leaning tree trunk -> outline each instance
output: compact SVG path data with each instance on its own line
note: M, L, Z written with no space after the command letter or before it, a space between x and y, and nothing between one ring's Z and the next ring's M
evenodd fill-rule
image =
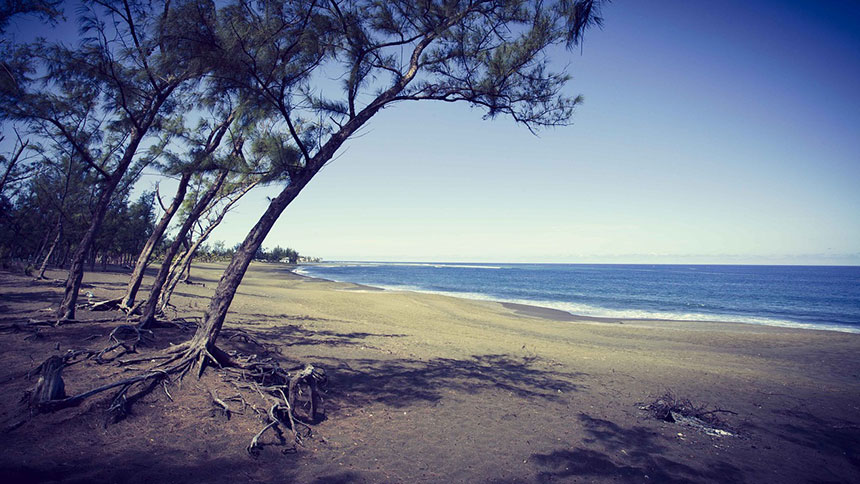
M225 216L236 203L246 194L252 189L259 184L259 180L248 184L225 205L221 209L216 218L207 227L196 241L188 248L175 269L171 268L171 275L161 297L160 307L162 311L167 309L172 294L179 282L187 281L190 276L191 264L196 253L202 243L206 241L214 229L219 226ZM183 279L183 272L185 275Z
M188 232L212 200L226 179L229 173L229 169L223 169L218 177L194 206L181 227L174 241L168 249L164 256L164 260L154 281L147 301L144 306L138 327L145 328L151 326L155 319L161 292L169 274L171 265L182 243Z
M53 227L52 229L46 231L37 251L35 253L31 252L28 256L28 265L36 262L41 259L42 255L47 249L49 246L49 240L51 240L51 235L54 231Z
M189 247L188 251L189 257L187 262L183 261L182 269L180 273L180 278L179 282L189 283L191 267L191 262L196 252L197 248L190 249Z
M77 300L81 285L86 261L108 209L114 191L121 179L121 175L117 172L108 182L99 198L89 227L78 245L72 258L68 276L65 287L64 297L58 312L59 320L74 320Z
M422 40L412 53L408 73L398 80L393 86L379 94L376 99L347 122L323 144L312 158L305 151L306 165L291 175L290 183L271 202L263 215L251 230L236 252L221 278L200 325L189 343L191 345L185 358L199 356L200 368L201 373L206 361L205 355L215 356L223 354L215 345L230 306L245 273L255 253L259 249L268 233L283 211L325 164L329 162L342 144L406 87L416 75L421 54L435 36L428 36Z
M45 279L45 273L47 266L48 262L56 248L59 244L61 240L62 236L63 226L62 216L60 216L57 226L57 232L53 241L49 248L47 253L42 261L37 279Z
M162 312L168 308L170 299L178 283L188 279L187 277L183 279L183 275L187 270L190 275L190 264L199 245L198 241L189 246L181 257L177 258L176 262L171 268L169 272L169 276L160 297L159 306ZM202 235L199 240L203 239Z
M147 129L134 129L133 127L129 143L126 147L123 156L104 186L96 205L90 225L78 246L72 259L68 277L66 281L63 300L58 311L59 320L74 320L78 294L81 287L86 257L91 250L107 211L113 195L131 163ZM159 107L173 89L169 89L166 93L162 93L156 103Z
M138 257L127 287L126 293L120 304L120 308L131 308L134 304L136 296L142 282L144 272L149 262L149 260L158 242L163 235L173 216L181 205L184 199L191 176L190 169L187 173L183 173L175 196L170 206L165 209L165 213L154 228L153 232L147 241Z
M215 345L217 339L229 308L245 273L251 261L267 235L283 211L300 192L318 170L308 170L282 190L280 194L270 202L269 207L238 248L221 278L202 321L190 343L191 349L201 353L220 354Z

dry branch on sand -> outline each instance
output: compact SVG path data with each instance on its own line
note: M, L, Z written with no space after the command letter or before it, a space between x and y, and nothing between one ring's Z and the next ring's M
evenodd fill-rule
M723 429L727 428L727 424L720 418L718 414L728 414L737 415L736 412L719 408L710 408L709 404L705 403L696 405L691 399L678 397L668 388L665 393L657 398L649 404L641 408L648 411L654 418L668 422L691 426L699 429L710 435L727 436L733 434Z

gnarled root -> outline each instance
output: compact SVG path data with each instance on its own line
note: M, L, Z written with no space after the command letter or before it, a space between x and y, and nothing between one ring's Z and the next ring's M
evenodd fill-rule
M255 383L254 387L264 399L274 401L267 413L267 423L253 438L246 450L252 455L257 455L260 446L259 439L269 428L274 428L282 441L280 429L289 430L293 437L293 447L286 451L294 451L297 445L303 445L303 438L311 435L311 428L301 420L299 415L296 411L300 394L306 394L311 406L306 415L308 422L315 422L322 400L320 395L321 387L325 385L327 380L324 369L308 364L297 368L291 374L282 370L275 372L270 365L255 367L258 372L270 372L274 375L283 379L280 383L267 386L261 386ZM248 365L253 367L255 363Z
M263 408L251 407L264 417L265 425L252 439L247 449L250 454L256 455L261 447L260 439L267 430L272 429L283 443L283 431L291 433L293 445L288 451L294 451L312 431L307 423L314 423L321 415L322 392L327 380L325 370L310 364L284 370L274 359L260 359L255 356L245 357L193 339L182 344L170 347L156 354L119 362L125 364L149 362L151 367L132 377L113 382L74 396L66 396L61 372L80 352L61 357L51 357L39 367L40 379L30 399L41 413L77 405L89 397L109 390L118 389L111 401L108 413L116 419L124 417L131 402L162 384L167 397L173 400L168 390L168 383L179 381L195 367L198 378L209 364L227 372L235 388L254 391L265 402ZM232 411L227 402L210 391L212 400L228 419ZM241 401L244 409L249 404L239 394L226 400ZM111 336L120 346L123 342L116 333ZM143 386L132 396L130 391L138 384ZM86 356L90 357L97 354L90 351ZM104 355L100 352L97 359Z
M113 360L121 356L126 353L132 353L136 352L137 345L142 343L153 334L151 330L143 329L137 325L120 325L113 329L109 335L109 346L103 349L96 357L97 362L102 363ZM104 356L122 347L121 352L113 358L107 359Z

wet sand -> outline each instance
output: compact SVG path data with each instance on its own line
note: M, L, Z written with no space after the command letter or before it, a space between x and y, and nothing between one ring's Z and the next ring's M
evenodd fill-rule
M150 480L185 482L228 482L235 480L318 482L853 482L860 480L860 335L732 323L644 321L577 317L557 310L408 292L387 291L297 276L281 265L254 263L233 304L224 332L240 327L284 361L317 363L328 370L327 419L314 426L314 435L295 453L284 455L278 445L267 446L256 460L243 450L260 423L250 412L228 420L215 418L205 388L223 388L216 372L207 372L201 380L184 383L174 403L155 392L136 405L133 415L102 430L106 398L29 421L4 437L0 470L9 476L64 481L100 479L139 482ZM22 373L60 348L97 345L91 334L105 335L110 325L93 328L46 328L37 339L22 333L3 334L3 418L8 417L28 384ZM693 401L733 412L720 414L731 437L711 436L695 428L653 419L642 407L668 390ZM0 324L37 316L39 308L59 303L61 288L2 273ZM205 284L177 288L177 316L198 316L220 275L218 264L198 264L191 278ZM88 290L105 299L120 295L126 275L114 273L87 274ZM90 380L82 365L68 369L68 386L85 388ZM239 351L259 351L223 336L219 345ZM175 343L189 336L164 330L161 334Z

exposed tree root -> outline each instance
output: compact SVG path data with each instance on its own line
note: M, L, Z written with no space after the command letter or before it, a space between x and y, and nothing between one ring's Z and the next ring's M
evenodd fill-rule
M161 386L168 399L173 400L168 387L179 382L192 370L199 378L208 366L216 367L238 391L236 395L220 399L213 390L209 391L215 409L228 419L234 414L241 414L249 407L263 419L265 425L251 440L246 450L252 455L257 455L262 445L259 440L270 428L284 445L284 432L290 432L292 445L287 451L293 451L312 433L308 424L318 421L322 414L322 391L327 379L324 369L308 364L288 369L282 368L276 360L222 351L219 347L193 339L157 352L130 359L119 360L122 356L136 352L137 346L146 341L153 332L138 325L121 325L111 331L108 346L98 352L83 350L50 357L35 370L39 373L39 380L29 395L30 414L50 412L78 405L90 397L113 390L108 410L108 420L118 420L127 415L129 407L135 400ZM67 395L62 373L66 367L88 359L101 363L112 361L124 366L145 363L149 368L131 370L136 374L75 395ZM181 320L165 323L185 329L198 326L196 322ZM262 406L250 405L243 392L259 396L262 400ZM262 346L245 332L234 332L231 338L238 338ZM28 417L7 427L7 431L20 426ZM230 408L233 402L241 405L241 410ZM28 329L43 323L31 323L23 326ZM94 321L114 321L118 318Z
M123 304L122 299L118 305L117 304L117 309L124 312L129 315L141 315L141 309L146 302L146 300L140 301L132 306L128 306Z
M240 394L230 397L225 400L218 397L214 390L209 389L209 393L211 397L214 409L229 420L233 413L239 414L243 414L247 404ZM227 401L238 401L242 403L243 407L241 411L236 411L230 407Z
M127 353L132 353L136 352L137 345L145 342L150 339L153 331L141 328L137 325L120 325L113 329L109 335L109 346L100 351L96 357L97 362L102 363L114 360ZM120 353L111 358L106 358L106 355L121 348Z

